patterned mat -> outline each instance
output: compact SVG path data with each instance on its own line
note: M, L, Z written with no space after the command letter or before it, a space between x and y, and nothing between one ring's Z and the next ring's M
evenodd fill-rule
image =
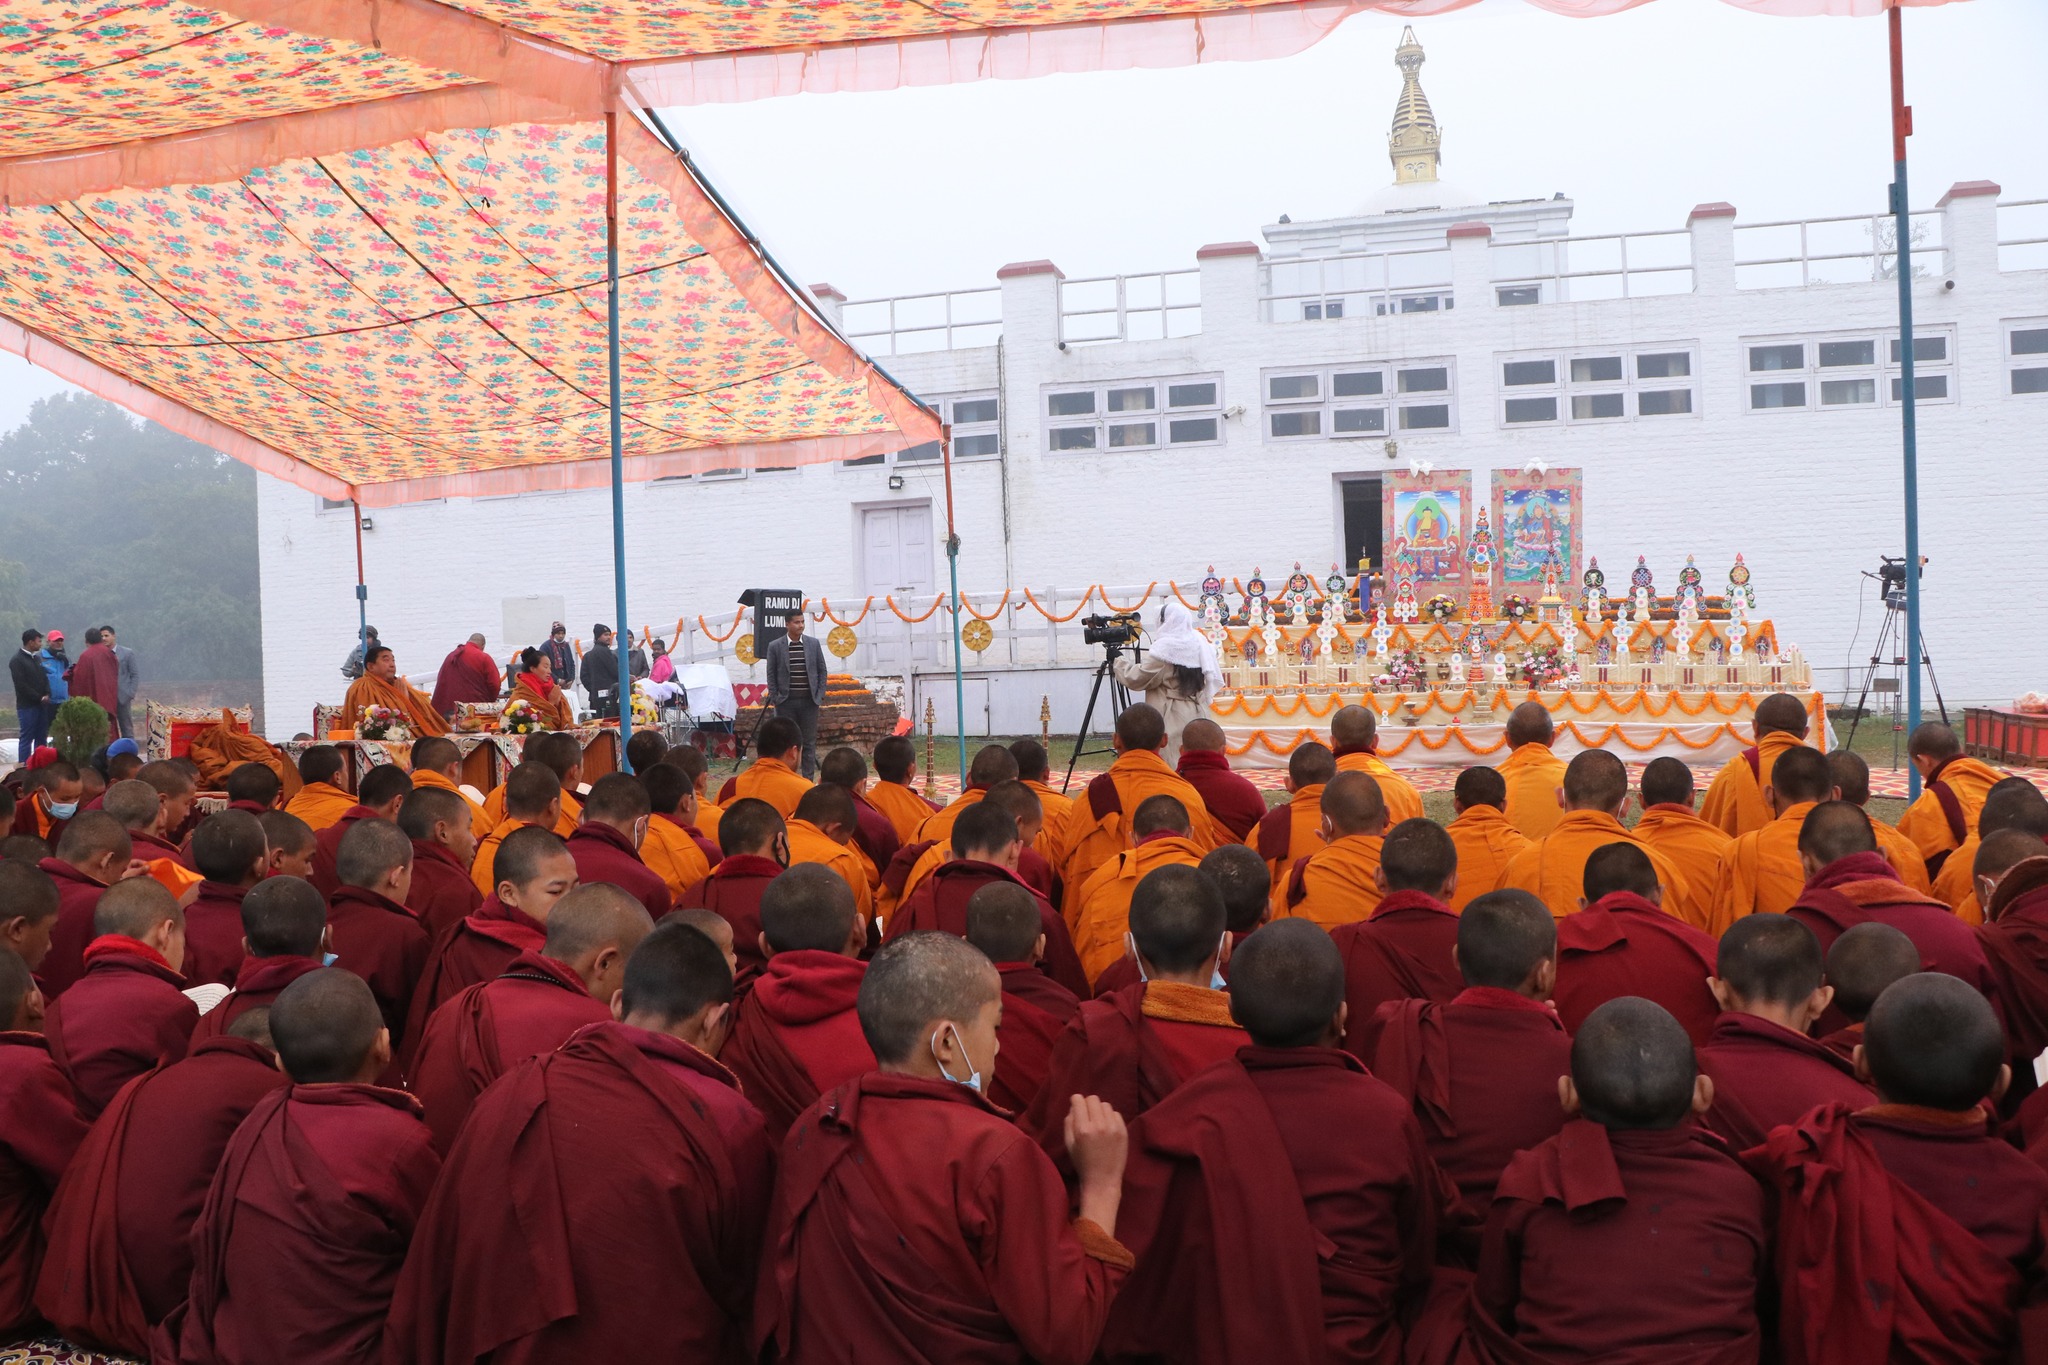
M0 1345L0 1365L142 1365L130 1358L88 1350L53 1336Z

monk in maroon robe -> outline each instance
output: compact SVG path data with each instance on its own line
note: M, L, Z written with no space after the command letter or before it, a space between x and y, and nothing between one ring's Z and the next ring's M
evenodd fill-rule
M272 810L259 815L258 819L264 830L267 855L267 872L270 877L287 876L310 880L312 859L315 848L316 835L311 826L298 816L282 810Z
M110 718L118 714L119 686L119 662L114 650L105 642L100 631L96 628L86 632L86 647L66 673L71 696L89 698L100 704Z
M496 1079L526 1059L553 1051L586 1025L611 1019L611 998L620 988L628 958L653 927L638 901L616 886L596 884L580 886L552 906L541 950L519 954L496 979L465 988L435 1011L426 1024L410 1074L410 1087L421 1102L436 1149L445 1155L452 1147L478 1095Z
M1045 936L1039 900L1023 886L996 880L976 891L967 904L965 937L994 963L1001 979L1003 999L996 1063L986 1093L997 1107L1017 1113L1030 1109L1047 1080L1053 1045L1066 1025L1079 1012L1080 999L1039 969Z
M1994 1001L2004 1022L2011 1059L2026 1063L2048 1048L2048 849L2031 835L2008 829L1984 838L1974 858L1973 873L1987 920L1976 930L1996 982Z
M1853 1062L1855 1049L1862 1044L1865 1022L1878 997L1893 983L1924 969L1920 952L1903 932L1886 924L1871 922L1852 926L1835 939L1824 956L1825 977L1834 993L1831 1009L1848 1021L1840 1028L1820 1036L1824 1047Z
M1344 968L1327 935L1311 923L1286 919L1254 932L1235 959L1230 1008L1253 1040L1233 1057L1190 1080L1132 1124L1122 1232L1138 1263L1111 1314L1103 1352L1110 1362L1167 1360L1213 1365L1259 1360L1368 1362L1395 1365L1403 1358L1403 1322L1428 1289L1441 1191L1421 1130L1403 1099L1337 1046L1345 1033ZM1373 1135L1370 1140L1332 1140L1339 1134Z
M2043 1359L2040 1314L2022 1307L2036 1301L2048 1231L2048 1174L1988 1132L1986 1112L2009 1082L2005 1042L1992 1006L1967 985L1942 973L1922 972L1895 983L1876 1003L1867 1022L1857 1069L1875 1085L1878 1103L1856 1107L1832 1103L1773 1133L1764 1148L1748 1157L1780 1192L1777 1257L1780 1274L1782 1356L1788 1365L1811 1365L1888 1360L1983 1362Z
M481 906L484 897L472 880L471 870L477 847L472 807L460 793L439 787L419 786L405 798L396 822L412 843L415 857L405 905L417 915L431 940L437 940Z
M187 1301L156 1330L154 1358L236 1365L290 1361L297 1365L372 1365L377 1361L396 1278L440 1165L413 1097L372 1084L390 1065L390 1044L380 1005L367 983L346 971L328 969L308 974L281 993L269 1016L273 1040L290 1084L260 1099L230 1140L191 1237L193 1268Z
M715 1055L729 1025L733 979L722 954L697 929L671 922L639 943L623 973L620 1023L597 1022L489 1089L451 1153L419 1228L393 1303L386 1359L392 1365L489 1359L499 1365L568 1361L736 1361L747 1359L754 1283L772 1187L772 1161L761 1118Z
M1626 996L1597 1007L1573 1041L1570 1075L1560 1089L1570 1116L1560 1134L1515 1157L1503 1174L1490 1212L1459 1361L1472 1365L1523 1365L1538 1361L1599 1361L1606 1365L1753 1365L1759 1358L1758 1286L1769 1256L1764 1191L1719 1142L1694 1122L1712 1101L1712 1082L1696 1071L1692 1046L1678 1021L1651 1001Z
M238 973L233 991L200 1018L192 1033L192 1045L223 1035L243 1012L268 1008L289 984L321 966L329 947L326 904L310 883L296 877L271 877L250 890L241 903L242 927L248 952Z
M672 897L660 875L648 868L637 850L653 811L645 787L629 773L612 773L598 779L583 802L582 823L567 843L577 868L578 880L585 883L607 883L621 887L643 903L652 920L669 912Z
M1445 1003L1460 993L1464 985L1454 957L1459 917L1447 906L1456 886L1456 846L1447 832L1435 822L1416 818L1395 826L1383 840L1377 877L1383 895L1368 917L1340 925L1331 933L1345 964L1350 1026L1359 1036L1350 1045L1355 1056L1371 1056L1375 1015L1387 1001L1421 999Z
M522 953L541 951L545 941L546 921L554 906L577 886L576 866L563 840L544 827L525 826L511 832L499 844L491 864L497 891L431 946L413 994L404 1040L397 1051L402 1074L406 1075L427 1022L434 1012L464 989L496 978Z
M0 945L21 957L33 972L47 955L60 908L60 897L55 881L34 862L0 857Z
M229 1141L241 1122L260 1100L287 1083L270 1046L267 1006L242 1012L229 1032L200 1044L182 1061L152 1071L122 1089L82 1145L53 1202L47 1225L51 1239L36 1292L38 1308L67 1339L146 1358L151 1333L186 1297L192 1264L190 1236Z
M498 665L485 647L485 638L480 634L472 634L466 641L456 646L445 658L437 673L435 686L430 700L434 711L453 720L461 703L490 703L498 700L502 681Z
M759 904L765 890L789 864L786 824L771 804L756 798L742 798L723 811L718 824L718 838L723 857L711 874L685 892L679 904L684 908L709 909L731 924L738 962L737 983L744 991L760 973L766 960L759 946L761 932Z
M394 1039L403 1039L415 991L427 962L429 941L422 925L404 903L411 882L412 844L393 822L378 819L357 821L343 841L336 860L342 886L328 898L328 924L331 948L338 966L368 981Z
M1265 922L1270 912L1271 874L1264 860L1247 844L1224 844L1204 855L1199 865L1200 871L1219 887L1223 897L1227 924L1233 949ZM1138 965L1127 949L1126 955L1109 965L1095 981L1093 994L1097 999L1140 982ZM1227 959L1219 968L1220 974L1228 979Z
M855 799L856 827L853 839L878 877L894 857L902 842L889 815L867 799L866 792L869 780L868 763L859 750L848 746L838 746L823 754L818 761L818 784L842 787Z
M1556 1136L1565 1117L1556 1103L1559 1078L1569 1073L1570 1039L1547 1002L1556 971L1556 923L1547 907L1531 893L1504 889L1475 898L1458 919L1457 962L1467 988L1444 1004L1410 998L1380 1005L1374 1056L1360 1059L1410 1106L1432 1159L1457 1188L1458 1201L1446 1247L1468 1266L1476 1261L1479 1235L1501 1174L1515 1154Z
M1065 1162L1065 1105L1075 1095L1098 1095L1122 1116L1134 1117L1149 1110L1196 1073L1235 1055L1250 1039L1230 1014L1228 995L1216 987L1229 942L1221 893L1196 867L1170 863L1146 874L1132 894L1128 928L1141 973L1140 983L1109 996L1084 1002L1056 1041L1039 1100L1019 1122L1057 1163Z
M342 812L336 822L316 832L313 866L310 879L323 895L331 896L343 885L337 866L339 847L355 824L364 820L394 821L413 788L411 775L394 764L379 764L369 769L359 781L355 804Z
M1245 840L1268 812L1264 796L1254 784L1231 770L1224 733L1219 725L1206 718L1189 722L1182 731L1180 756L1176 765L1177 774L1197 790L1213 819L1236 839Z
M132 866L133 843L121 822L102 812L81 812L68 822L53 855L37 863L56 883L61 904L47 953L38 970L38 978L53 1001L84 973L84 948L95 936L93 917L97 902L107 887L140 869Z
M78 1091L80 1113L96 1118L124 1084L161 1063L183 1058L199 1016L195 1004L183 994L184 916L168 890L151 878L139 876L118 884L99 899L94 918L99 935L85 951L86 972L69 992L50 1005L44 1029L51 1053Z
M1829 1006L1833 990L1824 984L1822 954L1817 940L1804 924L1788 916L1759 912L1738 919L1719 941L1716 975L1709 983L1724 1010L1698 1060L1700 1071L1713 1081L1713 1102L1703 1122L1739 1153L1762 1142L1775 1128L1795 1122L1818 1105L1839 1103L1858 1109L1873 1102L1872 1092L1856 1078L1852 1064L1810 1036L1810 1029Z
M267 875L267 848L259 818L244 811L225 810L205 818L192 835L192 859L202 878L196 898L186 906L187 958L184 970L188 983L233 985L245 955L241 909L245 894Z
M855 1008L866 967L859 959L867 936L851 889L837 873L820 864L799 864L780 875L761 897L759 947L768 964L738 1006L732 1035L720 1057L739 1078L744 1092L762 1112L771 1143L779 1145L790 1126L823 1093L874 1068Z
M831 1090L799 1120L785 1141L756 1297L755 1345L788 1365L840 1361L1084 1365L1093 1358L1110 1306L1133 1260L1115 1236L1127 1137L1121 1119L1097 1097L1069 1096L1064 1138L1078 1181L1078 1217L1070 1217L1069 1193L1046 1155L980 1094L996 1055L1001 995L997 972L978 950L952 935L918 932L880 950L861 987L861 1023L880 1068Z
M78 1112L75 1091L49 1052L42 1032L45 1005L27 963L10 949L0 949L0 1070L0 1332L10 1336L36 1318L32 1297L44 1251L44 1213L53 1194L88 1131L88 1120Z
M1697 1047L1706 1045L1721 1009L1707 983L1714 971L1716 939L1665 911L1657 868L1639 846L1619 842L1598 848L1586 860L1580 911L1558 921L1559 959L1553 1002L1567 1031L1575 1031L1601 1004L1628 995L1652 1000L1676 1018Z

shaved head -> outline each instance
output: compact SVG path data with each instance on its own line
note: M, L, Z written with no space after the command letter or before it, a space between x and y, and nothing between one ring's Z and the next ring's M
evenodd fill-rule
M1564 799L1569 810L1617 812L1628 795L1626 768L1619 758L1602 750L1586 750L1573 757L1567 766L1563 781Z
M1584 1117L1611 1129L1633 1130L1673 1129L1691 1113L1697 1069L1692 1043L1681 1025L1663 1007L1640 997L1619 997L1600 1006L1587 1017L1572 1040L1571 1074Z
M96 936L114 934L142 940L167 920L182 927L185 921L184 913L170 891L152 877L139 876L118 881L99 897L93 911L93 931Z
M336 852L336 877L342 885L359 888L374 888L384 883L393 871L411 866L413 855L412 843L395 823L386 820L365 818L357 821L342 838Z
M1957 1112L1973 1110L1993 1092L2005 1061L2005 1037L1994 1009L1981 993L1960 979L1936 971L1910 975L1886 989L1871 1008L1864 1032L1864 1059L1879 1095L1883 1101Z
M1803 817L1797 844L1798 851L1821 867L1858 853L1876 853L1877 845L1871 822L1862 807L1846 800L1828 800L1817 805ZM1789 758L1789 754L1779 758L1779 768Z
M337 785L345 763L338 747L328 744L315 744L302 751L297 766L302 782L307 783L323 782Z
M1358 704L1348 704L1339 708L1332 716L1330 730L1333 749L1356 750L1368 748L1375 742L1378 722L1377 713L1372 709Z
M1690 804L1695 788L1693 773L1689 766L1676 757L1665 756L1655 759L1645 768L1640 781L1640 797L1644 808L1659 804Z
M992 882L975 891L969 898L966 908L966 940L985 954L991 962L1000 964L1030 961L1036 944L1043 933L1043 921L1037 900L1025 887L1009 882Z
M1817 938L1806 924L1788 915L1758 912L1740 918L1722 935L1717 952L1715 975L1743 1002L1794 1008L1823 985L1823 958Z
M858 827L858 813L852 793L846 787L819 783L804 793L793 812L793 818L807 821L821 830L837 828L850 836Z
M9 859L0 862L0 921L23 920L31 925L56 917L60 904L60 893L53 878L33 863Z
M271 1007L270 1026L275 1048L287 1074L297 1084L335 1084L355 1081L369 1060L385 1025L369 984L351 972L335 968L321 968L302 975L284 989Z
M1184 972L1196 969L1217 952L1226 929L1226 917L1220 890L1196 868L1178 864L1156 867L1138 882L1129 905L1129 930L1141 956L1160 972Z
M1550 712L1538 701L1524 701L1511 711L1505 727L1505 738L1512 749L1531 743L1549 745L1554 741L1555 725Z
M819 779L821 783L852 789L866 781L869 774L867 761L858 749L841 745L830 750L819 758Z
M973 786L986 788L1001 782L1019 780L1018 762L1007 747L991 744L983 747L976 752L969 768L969 783Z
M514 766L507 775L503 788L505 813L508 818L536 823L547 817L562 793L562 784L554 769L548 765L530 759Z
M1001 995L1000 976L986 955L966 940L940 931L911 931L882 947L863 976L857 999L857 1016L871 1051L880 1065L903 1066L918 1049L927 1047L942 1022L969 1022Z
M1017 765L1017 776L1020 781L1045 781L1049 774L1049 757L1045 748L1037 739L1021 738L1012 742L1008 747Z
M435 825L468 824L471 820L471 806L460 793L441 787L419 787L406 796L397 819L398 826L411 840L431 841Z
M1488 806L1504 811L1506 796L1505 780L1496 769L1488 766L1477 766L1463 769L1455 780L1453 792L1455 802L1462 808L1468 809L1478 806Z
M1754 714L1753 731L1755 738L1760 741L1766 734L1778 732L1804 738L1809 728L1809 717L1805 705L1798 696L1788 693L1770 693L1758 703Z
M641 781L630 773L614 772L601 777L593 784L583 803L583 818L623 830L630 830L637 822L650 816L652 812L651 802ZM838 793L850 803L844 792L834 788Z
M248 812L228 809L206 817L192 833L191 856L197 870L209 880L230 885L238 883L257 870L265 857L267 846L262 826L256 817Z
M1034 832L1042 827L1044 816L1043 805L1037 793L1020 780L995 784L987 789L979 806L962 812L961 819L976 808L985 807L1004 812L1012 817L1019 827L1021 839L1027 829Z
M2023 861L2048 856L2048 844L2035 835L2017 830L2003 830L1984 838L1975 856L1971 870L1974 877L2002 878L2014 867Z
M655 927L641 902L622 889L610 883L591 883L578 886L558 900L549 911L542 954L559 962L571 963L614 945L627 957Z
M673 923L694 928L712 940L723 953L731 954L734 946L734 935L731 923L715 911L695 908L671 910L656 923L657 928Z
M950 837L951 848L957 858L993 862L1019 839L1018 822L1012 815L984 800L965 808L954 822Z
M656 763L636 773L647 793L652 814L672 817L677 815L686 797L693 796L695 788L694 781L682 768L664 761Z
M759 905L761 929L774 953L809 950L843 953L852 937L859 914L853 891L838 873L820 864L797 864L778 875L761 894Z
M1980 838L2002 831L2016 830L2042 838L2048 838L2048 799L2025 778L2007 778L1994 785L1989 791L1979 814L1977 827Z
M493 887L510 881L516 887L524 888L544 879L554 859L570 857L566 843L550 829L537 826L524 826L506 835L493 855L491 874Z
M1862 806L1870 799L1870 770L1867 761L1853 750L1837 749L1826 755L1831 777L1840 799Z
M147 829L155 823L161 806L158 792L146 783L133 779L111 783L103 793L101 809L131 831Z
M266 764L251 762L239 765L228 774L225 785L225 792L230 802L245 802L267 808L275 806L282 792L282 782L277 773Z
M315 833L303 819L281 810L269 810L258 817L264 832L267 848L289 854L304 854L313 850L317 842Z
M1434 896L1457 871L1457 845L1443 827L1425 818L1410 818L1395 826L1386 836L1382 845L1380 864L1390 890L1420 891ZM1371 780L1370 775L1357 774Z
M757 798L740 798L724 809L718 824L717 837L724 856L748 855L773 857L776 840L787 832L783 818L772 805Z
M665 919L662 925L647 932L632 951L626 963L621 990L621 1013L661 1028L671 1028L695 1017L707 1007L729 1003L733 996L733 974L724 949L708 935L687 923Z
M1467 987L1492 987L1513 991L1520 989L1542 963L1555 960L1557 949L1556 923L1548 908L1533 893L1506 888L1479 896L1469 903L1459 917L1456 936L1458 965Z
M1156 709L1146 703L1135 703L1124 710L1115 721L1115 737L1125 751L1156 751L1164 745L1166 736L1163 718Z
M257 1006L244 1010L226 1025L225 1035L255 1043L274 1053L275 1045L270 1026L271 1009L267 1006Z
M1385 828L1387 812L1383 793L1377 781L1370 773L1345 772L1338 774L1327 783L1321 797L1321 811L1338 837L1380 834Z
M1781 753L1772 768L1769 784L1781 802L1790 803L1831 801L1834 795L1832 769L1827 757L1816 749L1800 746Z
M883 780L898 783L906 782L915 765L916 751L914 743L909 737L891 735L877 742L872 751L876 775Z
M400 800L412 790L414 785L410 774L395 764L385 763L371 767L361 778L357 795L358 804L379 810L395 800Z
M1618 840L1594 850L1587 858L1582 877L1582 893L1589 906L1616 892L1629 892L1647 899L1657 899L1661 892L1661 885L1654 865L1646 851L1636 843Z
M30 998L38 989L34 975L20 955L8 947L0 946L0 1026L12 1031L24 1023L25 1008Z
M1132 817L1131 829L1134 837L1141 838L1151 834L1168 833L1192 837L1192 823L1186 806L1176 798L1162 794L1150 797L1141 802Z
M1298 1047L1315 1045L1325 1037L1345 999L1345 975L1342 957L1328 933L1311 921L1289 918L1264 925L1244 940L1232 957L1229 988L1231 1015L1259 1047Z
M1226 748L1226 737L1220 725L1206 718L1199 718L1187 723L1182 732L1181 745L1183 751L1210 752L1223 752Z
M1925 758L1941 761L1960 756L1962 752L1961 743L1951 727L1938 721L1925 721L1913 731L1908 742L1908 755L1914 758Z
M1920 953L1909 937L1891 925L1870 921L1850 927L1829 947L1825 959L1826 979L1835 989L1833 1003L1853 1022L1863 1022L1877 999L1892 983L1923 970Z
M82 868L110 854L114 862L124 866L132 856L132 844L126 825L103 811L81 811L68 822L58 840L54 855L60 861Z
M285 956L318 957L327 925L327 907L317 888L297 877L269 877L250 889L241 903L240 918L251 956L262 958Z
M1268 912L1271 892L1271 872L1255 849L1241 843L1226 843L1206 854L1199 864L1200 871L1216 883L1223 898L1227 926L1234 934L1249 934L1263 922Z
M1335 759L1332 749L1312 741L1303 741L1297 745L1289 757L1289 780L1295 790L1327 784L1337 773Z

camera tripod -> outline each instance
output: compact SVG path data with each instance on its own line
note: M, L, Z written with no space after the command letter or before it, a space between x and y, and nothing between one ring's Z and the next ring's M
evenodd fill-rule
M1843 742L1844 748L1851 748L1879 670L1887 660L1894 671L1892 690L1896 706L1897 687L1897 670L1905 666L1905 612L1903 604L1894 606L1887 600L1885 616L1868 662L1848 733ZM1933 691L1939 713L1944 724L1950 720L1930 655L1925 644L1923 631L1919 640L1917 666L1925 668Z
M1072 777L1079 758L1087 754L1111 752L1115 749L1086 749L1092 717L1106 680L1110 688L1113 716L1119 715L1131 705L1128 689L1116 679L1113 666L1121 650L1119 646L1110 646L1106 655L1095 671L1089 699L1077 735L1062 788L1063 793L1070 789ZM1138 654L1137 647L1131 646L1132 652Z

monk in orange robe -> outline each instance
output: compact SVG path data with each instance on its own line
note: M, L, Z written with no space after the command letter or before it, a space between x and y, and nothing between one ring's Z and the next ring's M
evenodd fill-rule
M961 812L981 800L988 789L1001 782L1018 780L1018 765L1008 749L999 745L988 745L976 752L969 767L967 784L957 799L922 821L912 842L935 842L941 844L949 842L952 824Z
M1939 875L1943 861L1963 843L1974 826L1990 789L2007 774L1965 754L1953 730L1945 724L1925 721L1908 739L1908 756L1925 784L1921 793L1900 817L1898 829L1913 841L1922 854L1931 875Z
M1024 738L1012 742L1009 747L1018 767L1018 779L1039 797L1044 814L1044 823L1049 828L1057 828L1073 804L1073 798L1051 785L1050 758L1044 746L1036 739Z
M1629 797L1626 769L1618 757L1600 750L1588 750L1574 757L1567 766L1562 788L1564 816L1552 831L1510 860L1504 885L1536 894L1560 920L1578 910L1583 896L1585 862L1594 850L1609 843L1628 842L1644 848L1657 870L1665 908L1691 923L1695 913L1682 910L1696 893L1674 865L1621 825L1619 817Z
M1273 887L1272 916L1308 918L1327 930L1369 918L1384 892L1378 863L1388 820L1382 787L1365 773L1340 773L1325 787L1322 798L1324 848L1297 859Z
M1035 849L1043 830L1043 812L1035 793L1018 781L997 783L982 793L981 805L995 804L1015 820L1022 842L1015 870L1019 880L1049 902L1055 899L1055 884L1052 869ZM948 841L904 845L882 878L877 894L877 912L887 921L916 895L922 883L950 859L958 856L949 835Z
M1810 718L1801 698L1788 693L1774 693L1758 701L1752 722L1756 744L1725 764L1710 785L1701 806L1700 816L1734 838L1769 823L1774 817L1763 793L1779 755L1806 744Z
M867 799L889 819L900 841L905 844L914 842L919 824L939 808L913 790L917 769L916 745L907 735L891 735L875 744L872 757L876 779L864 793Z
M1132 816L1131 829L1137 844L1102 865L1069 901L1068 923L1081 965L1091 983L1124 954L1132 900L1139 884L1157 868L1173 865L1198 866L1206 850L1193 839L1188 810L1171 796L1153 796L1142 802Z
M1505 740L1511 752L1497 767L1507 787L1505 814L1508 822L1528 839L1541 839L1552 831L1564 815L1559 801L1566 765L1552 750L1556 730L1551 714L1539 701L1526 701L1513 708L1505 727Z
M481 802L473 799L462 788L462 755L453 740L439 737L419 739L413 746L410 757L413 783L416 789L435 788L450 791L462 798L471 814L472 832L478 841L488 835L493 824L486 816Z
M366 657L364 674L353 682L345 695L341 720L341 728L353 730L361 723L365 711L372 707L386 707L397 713L399 720L415 737L446 735L449 723L433 706L429 696L398 675L394 652L387 646L374 645Z
M515 675L504 705L509 706L516 702L525 702L531 706L542 729L549 731L565 731L575 728L574 709L567 692L554 681L551 662L546 654L529 646L520 655L521 669Z
M1330 749L1318 742L1302 740L1290 754L1286 784L1290 800L1267 811L1254 830L1251 841L1265 862L1275 883L1282 882L1296 861L1325 846L1321 800L1325 786L1337 775L1336 761Z
M1412 783L1401 777L1376 754L1378 713L1363 705L1346 705L1336 710L1331 720L1331 745L1338 772L1363 772L1372 775L1381 787L1390 826L1406 819L1423 818L1424 810L1420 794Z
M842 787L820 784L804 794L786 825L790 865L819 864L837 873L852 891L863 930L872 923L875 913L868 863L852 839L858 822L853 797Z
M1974 867L1978 852L1986 840L2003 831L2017 831L2037 839L2048 840L2048 799L2024 777L2003 778L1987 795L1978 816L1976 829L1960 848L1943 861L1940 874L1933 879L1932 893L1952 907L1961 921L1978 926L1986 921ZM1883 828L1873 821L1873 829Z
M1911 839L1895 827L1872 818L1871 822L1880 852L1909 887L1924 895L1937 894L1923 857ZM1827 755L1839 799L1867 808L1870 795L1869 765L1863 757L1851 750L1839 749ZM1961 881L1967 883L1969 862L1975 853L1975 829L1962 854ZM2038 796L2038 790L2022 779L2021 783Z
M354 797L342 787L344 760L341 750L330 744L316 744L302 751L297 766L302 786L284 807L286 812L301 819L316 833L336 823L357 804Z
M1765 794L1776 816L1772 822L1735 839L1719 864L1711 919L1704 927L1718 937L1738 918L1757 912L1785 913L1797 902L1808 878L1799 853L1800 832L1805 818L1819 803L1836 799L1832 770L1824 754L1804 746L1780 755Z
M638 774L649 795L652 812L639 853L646 866L662 877L672 896L677 898L705 877L724 858L721 848L697 827L699 807L692 781L681 767L658 761Z
M1175 797L1188 812L1193 839L1204 851L1227 839L1216 839L1214 823L1195 788L1171 769L1159 755L1167 740L1161 714L1147 703L1135 703L1118 716L1112 743L1118 755L1107 771L1092 779L1074 804L1046 855L1070 896L1098 869L1120 852L1135 845L1129 823L1138 806L1153 795Z
M556 775L559 787L560 809L552 828L563 840L572 837L580 824L582 807L578 789L582 784L582 742L572 733L552 732L528 736L520 751L521 762L545 764ZM484 814L489 828L494 828L506 818L505 788L502 784L485 797Z
M1531 842L1505 816L1507 787L1498 770L1481 765L1461 771L1453 787L1454 820L1446 827L1457 850L1457 884L1449 908L1459 913L1474 899L1503 886L1508 862Z
M717 799L723 807L738 799L751 798L766 801L786 820L793 816L798 803L813 784L801 775L802 735L794 721L778 716L762 720L757 732L755 762L721 786Z
M495 892L494 862L498 848L513 830L532 825L552 830L558 822L562 789L552 769L543 764L529 761L514 766L502 788L506 815L478 845L472 865L472 879L479 892L487 898Z
M1640 787L1641 815L1633 831L1637 839L1666 858L1702 897L1718 884L1721 860L1734 841L1718 826L1700 817L1694 810L1695 793L1692 769L1681 760L1668 756L1653 760L1644 770ZM1684 906L1672 906L1672 913L1711 908L1688 901ZM1704 919L1694 927L1705 929Z
M199 769L198 784L206 790L221 790L229 774L245 763L259 763L274 773L289 795L297 789L297 773L281 750L241 728L230 710L223 707L221 721L193 735L186 754Z

